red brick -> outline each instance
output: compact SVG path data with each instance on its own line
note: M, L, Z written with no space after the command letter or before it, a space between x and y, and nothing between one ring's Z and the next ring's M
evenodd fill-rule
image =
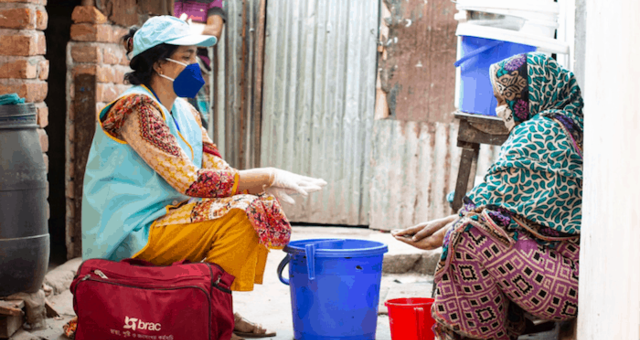
M110 102L116 99L118 95L119 92L115 85L109 84L104 84L98 83L96 88L96 92L97 98L95 99L99 102Z
M72 24L70 31L71 39L77 41L97 41L97 37L98 25L92 24L87 24L81 23L83 24Z
M44 10L40 10L39 8L36 12L36 28L39 30L44 30L47 28L48 24L48 13Z
M45 103L37 105L37 122L40 127L44 129L44 128L48 126L48 116L49 110Z
M99 47L90 45L82 44L74 44L71 49L71 55L74 62L93 63L100 63L100 58Z
M14 34L6 34L0 35L0 55L13 56L23 56L44 55L46 52L46 41L43 32L26 32L22 31Z
M37 129L38 134L39 136L39 140L42 152L45 153L48 151L49 145L48 137L45 130L43 129Z
M0 27L4 28L19 29L36 29L36 12L34 9L23 7L18 8L6 8L0 9Z
M71 27L71 39L75 41L100 42L110 42L113 33L110 25L100 24L82 23L77 24L73 24Z
M97 65L77 65L73 67L72 75L75 77L75 75L80 74L87 74L96 75L97 71ZM69 92L72 93L74 92Z
M102 48L103 63L107 64L116 65L120 63L120 61L125 53L123 48L111 45Z
M112 42L113 38L113 26L104 24L106 25L99 25L98 32L98 42Z
M0 82L0 93L17 93L21 97L25 98L27 102L42 102L46 98L48 89L46 82L29 80L10 80Z
M113 33L113 38L112 42L120 44L122 40L121 40L123 36L124 36L129 33L129 29L118 26L114 26L112 27Z
M36 47L36 55L45 55L46 53L46 38L43 32L39 32L36 36L37 40Z
M34 102L32 103L42 102L46 99L48 92L48 83L41 81L36 82L32 82L25 84L25 92L26 92L24 97L27 102Z
M14 57L0 57L0 78L30 79L36 78L37 74L37 60L30 62L30 59L26 58Z
M5 55L9 55L26 56L35 54L35 46L37 41L35 35L2 35L0 38L0 54Z
M110 12L109 16L109 20L115 24L120 26L127 27L138 24L139 20L138 10L139 4L138 6L139 0L112 0L113 5ZM158 7L163 7L158 0L152 0L156 5Z
M38 66L38 78L41 80L47 80L49 75L49 61L47 60L41 60Z
M116 68L114 69L115 75L115 79L114 83L120 84L124 84L124 77L127 72L130 72L128 71L124 71L124 70L120 68Z
M103 83L114 83L116 82L115 75L115 71L113 67L111 66L98 66L97 68L96 77L98 82Z
M115 66L105 66L103 72L109 77L104 81L101 82L108 82L116 84L124 84L124 76L127 71L126 70L126 69L118 65L113 65Z
M88 23L103 24L108 22L107 17L94 6L76 6L72 14L72 20L76 23Z
M119 63L120 65L125 66L129 66L130 64L130 62L125 49L120 45L118 49L117 48L118 54L119 58L120 56Z

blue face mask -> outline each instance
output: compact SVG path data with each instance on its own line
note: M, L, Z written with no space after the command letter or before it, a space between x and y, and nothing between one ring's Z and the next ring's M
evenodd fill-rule
M187 65L187 64L168 58L166 60L185 66L185 69L174 79L164 75L158 74L162 77L172 81L173 83L173 89L177 96L185 98L194 98L200 90L205 84L199 64L197 63Z

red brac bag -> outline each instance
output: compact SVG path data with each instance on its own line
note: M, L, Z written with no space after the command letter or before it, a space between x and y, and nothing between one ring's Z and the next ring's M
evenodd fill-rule
M77 340L148 339L161 340L230 340L234 324L231 292L230 287L235 278L216 264L179 262L169 266L155 266L148 262L135 259L128 259L118 262L99 259L90 259L82 263L71 285L71 291L74 297L73 306L78 318L78 324L75 336Z

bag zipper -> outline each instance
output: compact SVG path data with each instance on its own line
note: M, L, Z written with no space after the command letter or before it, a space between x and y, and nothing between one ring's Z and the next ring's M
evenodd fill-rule
M146 281L141 283L137 285L134 283L129 282L130 280L123 279L109 278L103 278L99 274L92 273L101 277L99 278L93 277L91 273L85 275L80 279L79 283L89 280L99 282L129 287L144 289L154 289L165 290L178 289L186 287L192 287L197 288L209 294L203 287L196 285L192 285L174 286L168 287L159 283L150 282ZM77 288L73 291L74 295Z
M143 278L137 277L127 276L116 273L110 273L108 274L116 276L111 278L116 280L121 279L125 279L123 280L131 279L159 281L169 281L173 280L192 279L203 279L203 277L194 275L178 277L176 278L168 278L162 279L147 277ZM110 279L107 275L99 269L93 269L92 273L104 279Z
M134 281L136 283L131 283L135 286L141 285L147 287L166 287L167 284L166 279L164 282L160 282L151 278L147 278L139 279L141 278L121 277L109 277L100 270L95 270L87 274L79 281L84 281L93 274L99 277L103 280L109 280L112 282L122 284L129 284ZM171 286L176 286L178 281L191 280L202 278L200 277L183 277L179 278L172 282L171 281Z
M211 322L212 318L211 303L212 305L211 297L207 291L201 287L195 286L168 287L143 287L131 285L108 281L101 279L94 278L90 274L86 274L75 287L73 292L74 298L77 302L77 289L80 283L87 281L93 281L95 282L113 285L132 288L138 289L153 290L173 290L193 288L197 289L203 292L207 298L208 302L208 321L209 321L207 326L208 330L208 335L209 340L211 340ZM95 271L102 273L101 271L97 270Z
M231 294L232 292L230 289L220 285L222 274L219 274L217 279L214 283L213 278L213 271L211 267L212 265L217 267L220 271L225 272L223 268L219 265L215 263L205 262L200 262L207 264L210 273L211 281L211 287L214 287L219 290L225 293ZM103 272L98 269L92 271L97 275L104 279L109 279ZM78 269L74 279L78 277L81 271L83 266L87 261L84 261ZM182 265L201 264L197 262L193 262L191 263L187 263ZM192 276L189 278L199 278L199 276ZM150 279L153 280L158 280L156 279ZM85 276L83 280L87 277ZM161 279L157 281L162 281Z
M214 265L224 272L224 271L219 265L206 262L212 277L212 287L214 287L219 290L225 293L231 294L232 292L231 290L227 288L220 285L222 274L219 274L217 279L214 284L213 279L213 272L210 265Z

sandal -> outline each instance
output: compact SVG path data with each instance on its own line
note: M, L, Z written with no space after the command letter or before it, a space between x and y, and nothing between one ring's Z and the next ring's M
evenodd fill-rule
M234 333L233 332L230 340L245 340L245 339L238 336Z
M247 330L247 326L251 327L251 331L240 331L234 329L233 333L238 336L246 338L258 338L275 337L277 332L271 332L267 333L267 330L260 325L255 324L244 318L240 315L238 313L234 313L234 320L236 327L240 324L244 323L245 324L243 328Z

